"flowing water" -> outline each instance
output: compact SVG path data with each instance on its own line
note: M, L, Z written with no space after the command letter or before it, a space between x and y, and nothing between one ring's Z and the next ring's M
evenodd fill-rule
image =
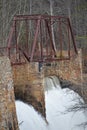
M79 99L83 102L81 98L80 98L78 94L77 94L71 90L67 89L61 89L59 81L56 76L52 76L44 79L44 83L46 87L45 88L45 94L46 112L46 118L48 123L46 123L44 119L41 116L41 115L36 112L33 107L24 103L20 101L16 101L16 105L17 115L19 123L20 130L84 130L84 128L80 126L80 128L78 125L84 122L86 122L87 119L83 111L73 112L66 112L67 109L73 105L75 105L79 100ZM67 114L64 114L65 113Z

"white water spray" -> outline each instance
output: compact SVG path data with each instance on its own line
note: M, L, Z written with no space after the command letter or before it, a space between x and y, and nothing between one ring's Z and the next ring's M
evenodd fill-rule
M61 89L59 80L58 79L56 76L52 76L44 78L44 82L45 90L47 91L52 90L56 88Z
M46 87L45 92L46 110L46 118L48 122L48 125L41 116L41 115L36 112L32 106L29 106L19 101L16 101L16 105L18 120L21 125L20 126L20 130L83 130L83 127L76 127L76 125L81 124L81 123L86 121L86 118L83 112L82 111L78 111L77 113L72 112L65 114L63 114L66 110L68 108L72 105L74 105L79 100L73 100L76 99L80 96L74 92L68 89L61 89L59 82L59 79L58 81L57 77L52 76L48 78L45 78L44 82L45 82Z

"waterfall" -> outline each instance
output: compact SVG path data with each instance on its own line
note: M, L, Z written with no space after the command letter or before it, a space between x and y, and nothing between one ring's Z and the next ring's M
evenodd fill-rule
M44 83L45 89L46 91L57 88L57 89L61 89L60 83L58 78L55 76L52 76L44 78Z
M75 114L73 111L68 113L68 111L65 115L66 108L72 107L71 106L76 104L78 102L78 98L80 98L78 94L77 95L74 91L67 89L61 89L59 81L56 76L49 76L51 77L46 77L44 80L44 84L46 85L45 90L45 95L46 113L46 119L48 123L48 124L45 122L41 115L37 113L33 107L26 104L22 102L18 101L16 101L16 106L18 119L20 126L20 130L84 130L83 127L78 127L76 126L82 123L87 121L87 119L83 111L77 111Z
M20 101L16 101L16 108L18 120L19 124L20 130L46 130L46 125L47 125L41 116L41 115L36 112L33 107L24 103Z
M60 83L59 79L55 76L51 76L50 78L52 78L52 82L53 82L55 87L59 89L61 89Z

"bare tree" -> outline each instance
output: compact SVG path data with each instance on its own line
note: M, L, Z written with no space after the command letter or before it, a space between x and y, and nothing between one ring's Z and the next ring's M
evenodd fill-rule
M55 51L56 51L56 47L54 34L54 29L53 25L51 25L52 33L53 44L54 46ZM54 6L53 5L54 1L52 0L50 0L50 13L53 17L54 13L53 15L53 8Z

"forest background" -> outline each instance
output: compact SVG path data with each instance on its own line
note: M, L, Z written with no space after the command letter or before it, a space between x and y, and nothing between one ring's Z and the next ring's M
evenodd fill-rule
M19 14L30 14L28 15L35 14L49 14L53 15L66 16L70 18L71 23L77 47L82 48L84 51L84 53L87 49L87 0L0 0L0 46L6 46L7 41L9 32L12 24L12 22L14 15Z

